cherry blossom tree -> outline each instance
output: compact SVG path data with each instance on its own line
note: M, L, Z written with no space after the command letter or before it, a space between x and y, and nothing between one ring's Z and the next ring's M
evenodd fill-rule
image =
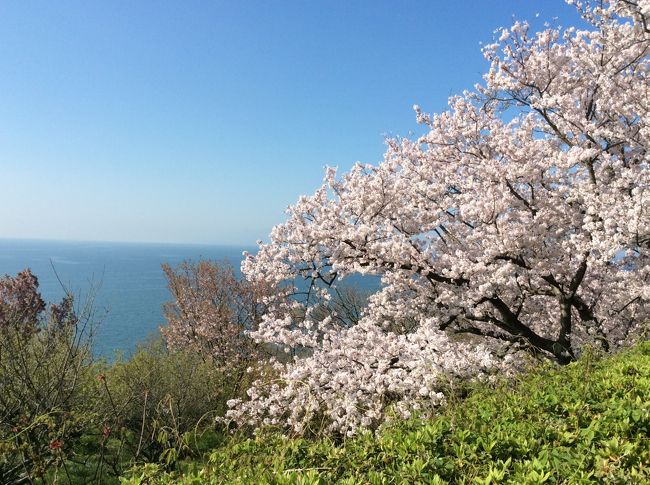
M522 350L564 364L572 362L586 345L611 350L632 339L650 313L650 116L650 0L573 2L589 28L550 27L533 34L525 21L499 31L495 42L483 48L490 67L475 90L450 98L448 111L432 116L415 107L417 119L427 130L419 139L389 139L384 160L376 166L359 164L341 176L329 167L322 186L311 196L304 196L288 210L288 220L273 229L270 243L261 245L256 256L248 255L241 268L248 279L278 286L293 281L271 302L253 338L302 351L290 364L275 364L282 379L271 383L260 381L249 391L249 401L231 401L230 417L241 422L278 424L305 433L320 419L330 431L348 433L380 422L389 403L405 415L425 402L436 404L444 400L440 379L450 375L469 377L512 368ZM353 273L381 275L381 289L372 296L358 325L344 327L331 318L310 318L314 294L325 300L341 280Z
M242 366L259 358L265 353L244 331L255 330L264 310L263 298L271 294L271 286L262 282L250 282L239 279L230 264L202 260L196 263L184 262L175 268L165 263L163 268L173 300L165 304L163 308L167 323L161 330L170 348L187 348L198 352L211 359L221 367Z
M46 305L38 290L38 281L28 268L13 277L6 275L0 278L0 329L12 328L29 335L36 331L41 313L46 310Z

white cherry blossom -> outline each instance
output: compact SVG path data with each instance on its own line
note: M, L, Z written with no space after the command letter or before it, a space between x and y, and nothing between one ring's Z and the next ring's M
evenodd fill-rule
M261 379L249 391L249 400L232 402L229 416L241 423L281 425L297 432L308 432L320 422L329 431L346 434L381 423L389 404L405 417L424 403L434 406L444 401L442 382L450 376L470 378L515 368L522 350L565 364L575 359L586 345L611 350L632 338L650 312L650 116L650 1L573 2L592 28L549 28L533 34L524 21L499 31L497 40L483 49L490 66L481 85L449 100L449 110L432 116L414 106L418 122L427 126L427 133L417 139L390 139L383 161L377 165L358 164L340 176L329 167L322 186L311 196L303 196L288 211L288 220L272 229L271 240L243 262L242 269L247 278L285 286L284 293L268 303L270 309L252 337L295 353L289 362L276 364L281 379L271 382ZM316 319L310 309L346 276L357 273L382 276L382 288L372 296L358 326L340 326L335 319ZM307 287L309 297L301 299L294 294Z

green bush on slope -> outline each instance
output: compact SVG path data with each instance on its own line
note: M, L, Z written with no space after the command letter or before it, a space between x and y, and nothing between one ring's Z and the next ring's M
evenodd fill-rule
M116 361L98 368L97 380L101 385L101 398L96 407L96 413L100 418L98 429L93 433L86 433L75 444L72 455L66 464L74 483L116 483L123 471L136 463L151 462L158 463L166 469L173 469L177 460L197 458L229 437L215 424L214 417L223 414L229 396L223 374L209 361L205 361L199 354L183 351L171 352L167 350L161 337L153 337L138 346L135 353L127 359L118 356Z
M546 367L520 377L516 382L493 388L478 389L459 405L451 405L438 417L432 420L412 420L391 424L376 434L367 433L337 444L325 439L314 441L287 438L271 432L249 440L236 439L211 453L207 465L191 464L184 475L165 474L155 464L135 469L122 483L291 483L318 484L341 483L591 483L650 483L650 342L644 342L633 349L615 356L599 359L587 354L578 362L561 369Z

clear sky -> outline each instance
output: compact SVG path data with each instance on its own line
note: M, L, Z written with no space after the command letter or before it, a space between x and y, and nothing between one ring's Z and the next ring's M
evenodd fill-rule
M480 42L491 42L495 27L509 25L513 17L539 22L557 17L562 25L576 24L576 12L560 0L294 1L34 1L1 1L0 7L0 238L14 238L248 244L266 238L272 226L284 220L284 209L301 194L310 193L320 184L325 164L347 169L356 161L375 163L382 159L385 135L406 135L418 129L411 105L418 103L427 113L444 110L448 98L479 81L487 66L480 52Z

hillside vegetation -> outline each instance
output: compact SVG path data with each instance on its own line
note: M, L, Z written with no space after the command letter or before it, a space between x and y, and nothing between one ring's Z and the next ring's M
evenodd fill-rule
M465 400L450 403L438 418L430 420L412 419L387 425L377 433L365 433L339 443L326 439L287 438L279 434L267 433L252 439L233 439L211 453L207 463L184 463L185 472L177 474L164 473L156 464L134 469L124 484L163 483L260 483L295 484L474 483L650 483L650 341L617 355L600 358L592 354L585 355L577 362L560 369L546 366L520 376L516 381L493 387L476 388Z

